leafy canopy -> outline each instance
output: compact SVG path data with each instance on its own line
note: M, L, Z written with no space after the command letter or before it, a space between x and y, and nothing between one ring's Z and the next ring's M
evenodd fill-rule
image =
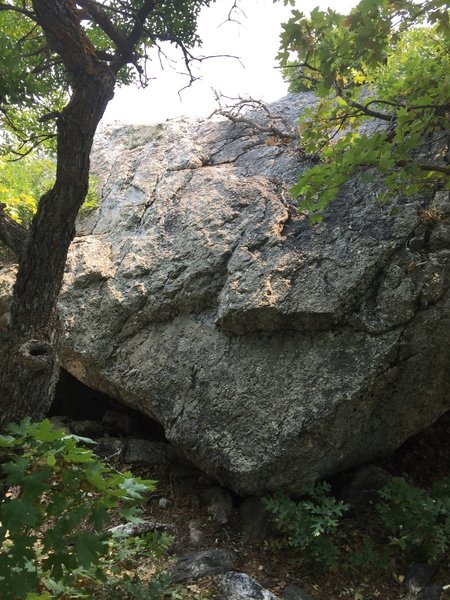
M17 147L20 153L26 153L41 143L51 140L54 133L54 121L41 122L40 118L52 111L62 109L67 99L68 82L57 60L48 49L42 30L29 18L25 14L9 10L1 10L0 15L0 118L2 154L7 154ZM23 2L15 1L7 4L19 7ZM26 1L29 8L31 3Z
M449 15L446 0L426 0L422 2L408 2L404 0L362 0L347 16L332 10L322 11L316 8L307 19L300 11L293 10L291 18L283 27L279 60L292 91L314 90L319 97L318 102L301 117L299 126L300 142L304 151L320 161L305 172L292 189L292 194L300 199L300 207L307 211L312 221L319 221L323 210L353 173L361 167L374 167L384 178L388 196L402 192L411 195L433 186L449 186L450 167L447 161L450 106L450 35Z
M24 155L43 143L55 151L56 118L70 99L71 76L61 56L50 48L35 14L33 0L7 0L0 3L0 104L1 154L14 152ZM150 79L148 72L150 50L154 48L161 50L160 42L169 42L181 48L190 75L189 61L193 58L188 49L201 42L197 33L197 19L201 9L213 0L174 0L170 2L141 0L73 0L86 35L87 43L91 44L97 58L106 62L117 75L117 84L128 84L134 82L146 87Z

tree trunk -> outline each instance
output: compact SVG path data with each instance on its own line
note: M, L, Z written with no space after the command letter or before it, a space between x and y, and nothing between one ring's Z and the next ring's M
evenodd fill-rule
M107 105L114 93L115 77L106 64L92 57L88 51L84 56L72 55L70 49L59 49L56 34L64 30L65 9L65 3L57 0L34 0L35 9L48 40L63 58L71 76L72 96L57 121L57 170L55 184L41 199L28 237L17 251L19 258L19 267L13 295L9 328L0 339L0 429L7 423L28 416L35 420L42 418L50 407L59 371L59 352L62 332L58 323L57 302L62 283L68 249L75 232L75 219L87 193L89 178L89 157L96 129ZM68 22L66 31L74 26ZM79 46L73 52L79 52Z

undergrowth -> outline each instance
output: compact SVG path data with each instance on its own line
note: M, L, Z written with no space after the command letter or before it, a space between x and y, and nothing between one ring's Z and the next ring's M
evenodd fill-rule
M372 507L366 507L360 516L357 507L352 507L330 495L331 487L327 482L319 482L307 486L302 497L296 502L281 492L263 502L272 513L282 536L280 545L292 548L298 553L300 560L311 568L323 571L341 569L352 570L366 568L386 569L394 565L405 565L412 562L425 562L436 565L447 556L450 550L450 476L437 481L429 490L423 490L411 484L404 477L394 477L379 493L379 498ZM371 534L367 533L367 519L371 521Z
M151 532L137 537L126 537L110 526L119 522L140 524L143 520L139 506L147 493L155 489L155 482L134 477L130 472L118 472L97 458L88 446L94 442L54 428L48 419L36 424L26 420L17 425L10 425L0 438L0 587L2 600L42 600L78 598L97 600L155 600L184 598L184 591L172 587L168 577L157 564L172 541L168 536ZM356 571L369 568L385 569L413 562L440 563L450 551L450 477L443 478L426 490L420 489L401 477L393 477L379 493L379 499L364 508L349 505L331 494L331 486L326 482L317 482L306 487L303 496L295 501L280 492L264 502L273 514L282 535L279 545L293 548L302 563L313 569Z
M86 445L93 441L68 434L63 429L55 429L47 419L37 424L26 420L18 425L10 425L0 439L0 482L2 494L0 506L0 586L2 600L48 600L52 598L127 599L148 600L175 597L169 589L169 581L162 573L145 582L138 580L128 567L140 557L160 557L171 541L167 536L151 533L139 538L126 538L110 530L113 519L133 523L142 522L139 504L147 493L155 489L155 482L134 477L130 472L117 472L98 459Z

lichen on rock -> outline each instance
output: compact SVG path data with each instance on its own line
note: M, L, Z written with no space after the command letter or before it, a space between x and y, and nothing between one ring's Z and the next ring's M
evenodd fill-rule
M326 211L323 223L313 226L291 206L287 190L309 163L293 142L268 145L262 129L211 118L205 121L175 120L136 135L136 128L108 128L99 133L92 157L93 169L101 180L102 200L96 212L83 219L73 245L60 306L66 328L63 366L84 381L153 417L164 426L168 439L191 461L229 488L243 495L258 494L279 488L298 493L304 483L397 449L406 438L427 426L449 408L450 320L449 268L450 252L450 217L445 211L437 223L422 223L419 212L434 199L424 197L417 203L396 200L397 216L375 200L381 184L353 178ZM299 111L315 100L308 93L286 96L273 106L293 130ZM255 116L264 124L264 111Z

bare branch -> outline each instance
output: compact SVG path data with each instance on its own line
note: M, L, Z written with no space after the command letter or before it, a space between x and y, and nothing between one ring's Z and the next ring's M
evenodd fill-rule
M321 74L321 72L319 68L314 67L306 62L301 62L303 63L291 63L281 66L276 66L275 68L283 69L286 68L298 68L300 69L307 68L310 70L318 73Z
M38 122L43 123L47 121L56 119L60 117L61 116L61 112L57 111L52 111L50 112L45 114L40 117L39 116Z
M34 74L38 74L50 71L52 69L57 66L62 64L62 61L58 60L54 60L54 61L44 64L38 67L36 67L30 71Z
M18 158L10 159L9 158L10 162L15 162L21 160L27 156L31 154L40 146L46 141L54 138L57 134L49 134L47 135L35 136L35 138L29 138L28 140L22 141L20 146L18 150L11 149L10 153L16 156ZM31 144L28 148L22 151L21 151L27 144Z
M231 98L224 96L216 91L214 91L216 99L220 107L214 111L211 116L217 114L225 117L235 123L240 123L249 127L265 135L272 135L281 140L290 141L296 139L297 135L291 131L281 116L272 114L269 108L264 102L250 98L246 99L240 98ZM267 124L262 125L246 114L249 109L262 109L265 113L268 120ZM234 102L234 105L223 107L221 101L223 98ZM278 127L273 121L281 122L284 128Z
M244 18L247 18L247 16L243 9L239 6L238 5L238 0L234 0L233 4L230 9L227 16L227 19L220 24L219 28L228 22L237 23L238 25L242 25L238 18L233 18L233 13L241 13Z
M30 154L38 147L45 142L55 137L55 134L47 132L41 133L37 133L34 135L29 135L23 130L18 128L7 112L3 107L0 107L0 113L1 117L7 125L8 129L12 130L19 143L18 149L9 149L8 152L18 157L14 159L9 159L13 162L20 160ZM47 119L44 119L40 122L43 122Z
M113 60L115 56L105 51L96 49L96 53L97 55L100 60L103 60L108 62Z
M450 106L449 104L440 105L434 104L414 105L410 105L382 99L373 99L365 104L366 109L373 104L380 104L392 106L395 108L405 108L408 110L418 110L433 109L438 114L445 114L449 110Z

